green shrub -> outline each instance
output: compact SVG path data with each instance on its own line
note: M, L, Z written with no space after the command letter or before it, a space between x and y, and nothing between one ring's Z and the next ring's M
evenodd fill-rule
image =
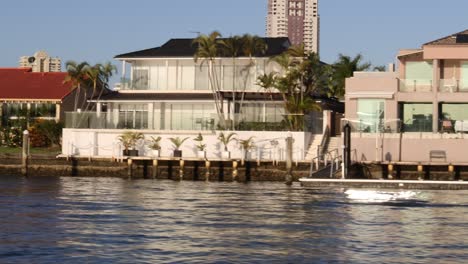
M37 130L37 132L46 137L52 146L61 146L61 141L63 125L62 123L58 123L53 120L40 120L36 122L35 126Z

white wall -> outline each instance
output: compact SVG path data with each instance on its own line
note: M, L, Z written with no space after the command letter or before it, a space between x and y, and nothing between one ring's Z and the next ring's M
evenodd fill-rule
M63 135L62 154L67 155L108 157L120 157L123 149L117 138L122 133L130 130L90 129L63 129ZM257 154L259 149L261 159L266 160L285 160L285 142L288 132L246 131L236 131L237 139L247 139L253 135L256 148L252 152L252 158L257 160ZM168 157L172 156L173 146L169 139L171 137L190 138L182 144L183 157L190 158L196 157L196 142L192 140L198 135L199 131L161 131L141 130L140 132L144 133L146 141L152 136L161 136L161 157ZM216 159L221 157L222 146L217 139L220 131L207 131L201 132L204 138L204 143L207 144L207 157ZM293 150L293 160L304 160L304 150L309 142L307 141L311 137L305 132L290 132L294 139ZM236 141L229 143L229 150L232 158L240 159L242 153L240 147ZM140 156L149 155L147 147L149 143L142 142L138 144L137 148L140 152ZM271 140L276 139L279 143L276 148L272 146Z

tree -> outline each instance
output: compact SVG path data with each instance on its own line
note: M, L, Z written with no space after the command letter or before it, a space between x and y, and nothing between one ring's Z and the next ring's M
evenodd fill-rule
M89 67L89 63L85 62L78 63L74 61L67 61L66 64L66 69L68 74L63 82L66 83L70 82L72 85L72 90L76 89L74 101L74 111L78 110L77 109L79 97L81 93L81 85L85 81L86 77L86 73Z
M239 110L241 113L243 104L245 97L245 91L246 91L250 74L251 68L255 66L257 62L252 58L256 55L260 54L264 54L267 50L267 45L263 39L256 35L244 34L242 37L243 45L242 49L243 55L249 57L249 62L243 71L248 73L244 76L246 76L244 80L244 86L241 94L241 98Z
M234 37L227 38L219 41L219 42L221 46L221 51L224 55L229 56L232 58L233 77L232 80L232 90L234 110L233 117L233 126L235 129L236 121L235 109L236 99L236 94L237 90L236 83L237 70L236 63L237 57L241 54L243 47L244 42L242 38L238 36L232 36Z
M200 68L206 63L208 64L208 75L210 87L212 91L213 96L217 113L220 120L220 124L223 128L225 125L225 120L223 108L221 100L220 88L220 84L217 76L215 64L215 58L219 56L220 52L218 38L222 36L218 31L214 31L208 35L202 34L193 40L193 44L198 46L194 56L194 61L197 62L201 58Z
M114 66L111 62L107 62L105 63L100 65L100 80L102 84L97 100L99 101L104 91L104 90L109 89L109 83L110 77L112 77L114 73L117 73L117 69L115 65Z
M110 77L112 77L114 73L117 73L117 69L115 65L114 66L111 62L107 62L101 65L102 77L103 83L105 88L109 88L108 83L110 79Z
M346 56L342 54L339 54L339 59L332 65L333 71L332 73L333 77L333 82L330 84L332 93L331 94L335 97L342 98L345 93L345 79L353 76L354 71L365 71L370 69L371 64L367 62L366 63L362 63L363 57L360 53L353 58L349 57L351 56Z
M102 74L102 65L100 64L95 64L94 66L90 66L86 68L85 75L86 79L90 81L92 84L92 88L93 88L91 97L89 98L94 98L98 85L100 85L102 90L103 89L101 80ZM84 111L85 113L88 109L90 104L88 102ZM81 108L83 108L84 103L85 103L87 98L85 98L85 100L82 104Z
M320 62L318 55L314 53L306 53L302 47L298 47L292 47L285 52L277 56L273 57L270 61L276 63L282 67L282 75L278 72L273 72L259 76L257 80L258 85L269 91L273 88L277 90L281 95L286 113L285 121L287 122L291 130L303 130L304 115L311 111L319 110L321 108L312 100L312 95L320 88L326 86L326 79L325 77L326 69L324 64Z
M385 72L386 70L386 66L382 65L378 66L374 66L373 69L375 71L381 72Z

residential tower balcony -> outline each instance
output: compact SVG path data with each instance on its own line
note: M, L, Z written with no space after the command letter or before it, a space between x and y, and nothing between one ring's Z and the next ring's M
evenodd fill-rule
M399 79L399 89L397 89L401 92L431 92L432 90L433 81L429 79Z

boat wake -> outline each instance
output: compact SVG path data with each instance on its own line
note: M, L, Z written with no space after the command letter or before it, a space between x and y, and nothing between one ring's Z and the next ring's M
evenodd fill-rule
M391 201L412 200L418 196L419 192L409 191L386 191L364 190L351 190L344 191L348 199L360 201L365 202L386 202Z

